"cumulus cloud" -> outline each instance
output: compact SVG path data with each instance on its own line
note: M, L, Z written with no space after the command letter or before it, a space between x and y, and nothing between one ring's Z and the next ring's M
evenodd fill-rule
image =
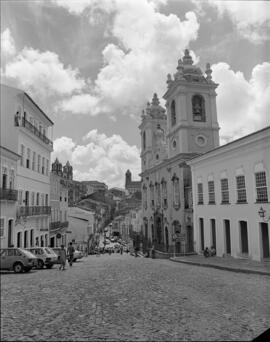
M58 6L62 7L69 11L72 14L78 15L83 13L85 9L89 7L91 4L95 2L96 1L90 0L51 0L51 2Z
M176 72L177 61L183 50L188 46L191 41L196 39L199 27L196 15L192 12L186 13L185 20L181 21L175 14L166 15L158 12L158 7L166 2L162 1L153 1L141 0L137 1L121 0L116 0L112 2L102 1L94 4L97 9L113 13L112 26L107 30L116 42L107 44L102 53L104 64L97 76L93 87L90 91L90 96L82 98L88 100L83 103L81 110L74 108L74 101L78 102L78 96L60 105L61 109L84 113L91 113L95 115L101 112L114 113L114 112L131 115L137 114L148 99L156 92L161 95L164 91L167 72Z
M9 29L10 28L6 28L1 34L1 54L4 59L8 57L13 56L16 52L15 42L13 38Z
M221 128L220 133L221 139L221 143L225 143L250 133L263 127L270 124L269 116L270 96L270 63L257 64L253 69L250 80L246 80L243 73L233 71L227 63L219 63L212 66L213 72L213 78L215 82L219 83L217 90L217 104L218 118Z
M269 39L270 27L270 3L267 1L224 1L208 0L208 4L216 8L221 16L225 14L225 13L229 15L231 19L235 24L238 31L242 36L250 40L255 43L261 43ZM193 1L197 6L201 6L201 3L197 1Z
M60 95L68 95L77 90L81 90L85 85L85 81L81 78L77 69L74 69L70 66L65 67L59 59L58 55L49 51L44 52L31 48L26 47L15 56L5 65L2 76L8 79L16 80L17 86L36 95L48 96L57 94Z
M82 138L85 144L81 145L74 143L71 138L63 137L59 138L54 141L54 151L52 157L52 161L57 157L64 164L68 159L74 168L74 178L78 180L95 180L104 181L110 186L124 187L124 183L123 185L126 170L131 169L135 179L136 177L137 179L140 172L140 160L139 151L136 146L131 146L119 135L113 135L109 137L102 133L99 133L96 129L90 131L87 135Z

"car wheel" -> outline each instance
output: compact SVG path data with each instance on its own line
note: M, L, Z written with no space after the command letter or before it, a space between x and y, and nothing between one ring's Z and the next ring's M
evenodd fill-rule
M44 262L43 261L39 259L37 263L37 267L40 269L42 269L44 266Z
M72 262L76 262L77 259L73 259Z
M24 270L25 273L29 272L32 268L33 267L25 267Z
M13 269L15 273L22 273L24 268L22 264L23 263L18 263L20 262L16 263L15 263L13 267Z
M48 264L50 265L46 265L47 270L48 269L51 269L53 265L54 264Z

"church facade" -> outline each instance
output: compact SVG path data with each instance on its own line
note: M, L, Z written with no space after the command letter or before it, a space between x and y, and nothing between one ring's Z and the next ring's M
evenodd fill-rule
M188 50L185 50L184 58L178 61L177 71L173 78L169 73L167 81L167 90L163 97L166 101L166 111L160 104L157 94L154 94L151 104L149 102L142 114L142 120L139 128L141 133L142 203L143 233L144 247L154 245L156 250L166 257L169 253L185 253L194 251L193 213L192 204L191 177L190 167L186 162L192 158L215 148L219 146L219 126L217 121L216 100L216 89L218 85L212 81L210 64L206 65L205 76L200 68L194 65Z

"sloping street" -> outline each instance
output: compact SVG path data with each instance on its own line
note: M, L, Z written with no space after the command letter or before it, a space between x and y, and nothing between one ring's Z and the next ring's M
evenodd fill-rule
M71 340L90 341L151 341L214 340L251 340L260 334L269 327L270 307L270 285L268 276L243 274L171 262L172 261L132 257L128 253L85 257L64 271L59 271L57 266L51 269L35 270L29 273L15 274L11 272L1 272L2 341L67 341Z

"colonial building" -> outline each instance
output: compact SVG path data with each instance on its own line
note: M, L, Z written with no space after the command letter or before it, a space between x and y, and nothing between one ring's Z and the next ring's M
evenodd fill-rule
M87 193L84 195L89 195L95 192L100 191L106 191L108 190L108 186L105 183L97 181L82 181L81 183L85 186L86 192Z
M136 192L141 192L141 181L132 181L132 175L130 171L131 170L127 170L126 174L125 175L125 188L128 194L132 194Z
M57 247L63 244L66 246L67 238L66 236L68 227L68 221L67 217L68 207L68 189L69 191L68 182L68 176L66 171L66 167L62 168L62 164L56 159L52 165L52 169L50 175L50 183L51 187L50 196L51 209L50 232L49 230L50 238L50 247Z
M195 251L200 254L205 247L215 246L218 256L230 255L237 258L248 258L259 261L270 257L270 234L269 230L270 218L270 139L270 126L212 150L187 162L191 167L193 188L194 228Z
M89 244L94 232L94 228L95 214L93 211L85 210L81 208L75 207L69 207L68 210L68 218L70 227L69 228L71 233L68 234L68 238L67 242L73 242L74 246L78 249L84 251L89 249Z
M191 174L190 167L185 163L192 158L219 146L219 128L217 120L216 103L216 90L217 84L212 81L210 65L206 65L205 76L199 67L193 65L193 60L186 49L183 59L179 59L176 73L173 79L169 73L167 81L167 91L163 97L166 101L167 112L160 104L157 96L155 93L151 105L149 102L142 116L142 121L139 127L141 132L141 149L143 224L144 240L153 242L156 250L162 252L173 252L180 253L193 251L193 229L191 183ZM160 256L169 256L161 253Z
M14 226L16 219L17 199L18 195L17 186L17 162L21 157L15 152L7 148L7 142L3 140L1 134L0 156L1 164L1 169L0 202L1 209L0 216L0 242L1 248L5 248L10 247L15 244L14 237Z
M51 128L53 123L49 118L27 93L15 88L1 85L1 139L7 141L9 145L14 145L14 148L10 149L21 156L17 169L18 205L17 207L16 220L14 227L13 244L19 247L40 246L44 246L48 245L49 224L50 213L50 180L49 176L50 154L53 149L53 144L49 137L52 133Z

